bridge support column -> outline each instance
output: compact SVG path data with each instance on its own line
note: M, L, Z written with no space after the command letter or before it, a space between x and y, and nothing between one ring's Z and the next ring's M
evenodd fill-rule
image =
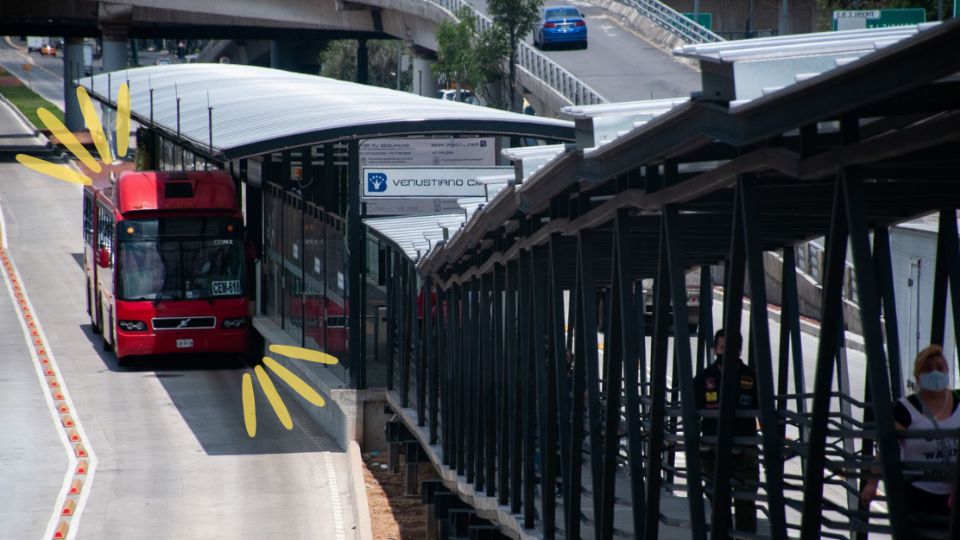
M429 97L436 97L437 88L431 65L431 60L425 58L413 57L413 93L419 95Z
M270 42L270 67L290 71L297 71L297 64L296 43L292 41L286 41L274 40Z
M78 131L84 128L84 123L74 85L74 81L84 75L83 38L65 38L64 51L64 107L65 125L69 131Z
M360 84L368 84L369 78L369 66L368 51L366 39L358 39L357 50L357 65L356 82Z

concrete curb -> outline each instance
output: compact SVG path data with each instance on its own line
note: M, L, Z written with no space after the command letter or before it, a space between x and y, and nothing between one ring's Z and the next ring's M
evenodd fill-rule
M361 540L373 540L371 517L364 476L361 452L359 445L356 441L350 441L347 450L348 474L352 496L353 496L354 520L357 525L357 532L356 539Z
M865 353L865 346L862 337L849 331L844 331L845 337L845 347ZM819 338L821 330L820 325L800 318L800 325L801 331L808 334ZM782 318L780 311L773 309L773 304L768 304L767 311L771 319L780 324ZM723 297L723 292L715 289L714 294L714 300L722 301ZM750 305L750 298L744 297L744 310Z
M31 132L33 136L38 138L49 145L49 140L43 135L40 132L25 116L17 107L4 96L0 93L0 101L10 109L13 115L17 117L25 129L25 131Z

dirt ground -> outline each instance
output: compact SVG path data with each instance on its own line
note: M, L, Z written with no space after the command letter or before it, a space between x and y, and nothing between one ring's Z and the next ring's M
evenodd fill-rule
M400 473L393 474L380 465L386 466L388 460L386 452L375 455L363 453L364 477L367 491L374 540L393 540L424 539L426 530L426 506L420 503L420 482L427 480L439 479L431 463L420 463L418 473L417 496L404 496L405 480L405 455L400 456Z

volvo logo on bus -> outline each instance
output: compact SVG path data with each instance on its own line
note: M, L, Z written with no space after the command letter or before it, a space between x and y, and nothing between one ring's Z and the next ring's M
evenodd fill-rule
M370 172L367 174L368 192L382 192L386 191L388 182L387 181L387 175L379 172Z
M177 327L178 328L185 328L189 327L189 323L191 322L191 318L185 318L183 319L182 319Z

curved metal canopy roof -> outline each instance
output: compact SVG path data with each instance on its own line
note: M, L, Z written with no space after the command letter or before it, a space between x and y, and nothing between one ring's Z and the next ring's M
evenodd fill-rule
M146 67L83 78L78 82L96 99L113 107L121 84L129 82L132 119L146 125L152 123L156 129L175 135L188 144L214 157L233 159L312 144L351 139L399 135L455 134L459 133L511 135L553 139L573 140L574 134L572 122L514 113L316 76L260 67L224 64L183 64ZM212 146L210 132L208 106L212 108ZM180 101L178 122L177 97Z

